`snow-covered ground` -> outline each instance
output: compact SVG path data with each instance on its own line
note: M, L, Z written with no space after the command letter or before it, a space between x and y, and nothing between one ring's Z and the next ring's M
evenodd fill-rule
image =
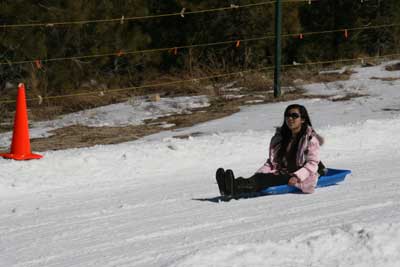
M205 96L193 96L189 97L162 98L158 101L149 101L148 99L134 98L124 103L115 104L91 109L73 113L67 115L61 116L61 118L49 121L33 122L30 131L30 138L38 138L52 136L49 132L56 129L78 124L92 127L113 126L139 125L143 124L145 120L158 118L176 114L190 114L192 110L209 106L209 99ZM0 147L4 147L9 144L12 137L12 132L0 134ZM175 125L164 125L165 129Z
M400 266L400 110L400 80L388 81L368 79L372 77L400 77L400 72L386 72L382 66L366 68L356 68L351 80L326 84L307 85L308 93L337 95L356 91L370 95L343 102L333 102L321 99L294 101L307 106L316 129L326 140L320 155L327 167L351 169L353 173L340 185L319 189L312 195L292 194L219 202L214 201L219 192L213 178L217 167L232 168L237 176L249 176L265 161L269 141L274 131L273 127L281 124L284 109L290 102L243 107L241 111L229 117L174 131L167 131L128 143L88 148L45 152L43 160L19 162L0 159L0 266L273 266ZM203 133L187 139L177 139L172 136L192 132ZM117 115L109 114L110 120Z

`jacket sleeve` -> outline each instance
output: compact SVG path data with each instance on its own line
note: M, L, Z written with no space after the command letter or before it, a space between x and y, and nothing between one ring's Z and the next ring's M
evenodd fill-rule
M313 137L308 144L307 149L308 152L306 161L302 168L301 168L294 173L294 175L302 181L303 181L308 178L311 174L316 173L317 173L318 169L318 165L320 161L320 155L319 157L320 150L320 146L319 142L316 137Z
M257 173L269 173L273 172L273 167L270 161L270 159L268 159L264 164L264 165L259 168L256 172Z
M274 145L277 139L276 135L271 138L271 139L269 147L269 157L265 163L255 172L258 173L272 173L276 171L276 163L274 163Z

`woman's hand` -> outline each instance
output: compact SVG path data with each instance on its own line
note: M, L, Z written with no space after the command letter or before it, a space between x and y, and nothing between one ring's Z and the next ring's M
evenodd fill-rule
M297 183L301 181L296 177L291 177L288 182L288 185L293 186Z

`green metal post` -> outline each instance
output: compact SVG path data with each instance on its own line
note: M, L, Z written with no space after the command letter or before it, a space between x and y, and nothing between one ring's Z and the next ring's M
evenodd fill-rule
M275 62L274 83L274 97L278 97L281 96L281 83L280 79L281 73L281 36L282 14L282 4L281 0L276 0L275 7Z

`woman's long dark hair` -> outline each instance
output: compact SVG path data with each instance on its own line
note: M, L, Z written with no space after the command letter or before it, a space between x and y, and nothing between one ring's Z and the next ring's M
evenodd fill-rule
M289 154L295 157L301 137L306 133L308 126L312 127L312 124L310 118L306 109L304 106L297 104L293 104L288 106L285 110L283 123L280 129L280 131L282 138L279 150L277 154L277 159L279 164L282 165L282 162L287 150L287 148L292 138L292 133L286 123L286 119L285 115L292 109L298 109L300 113L300 119L304 119L304 122L300 131L293 143L289 152Z

